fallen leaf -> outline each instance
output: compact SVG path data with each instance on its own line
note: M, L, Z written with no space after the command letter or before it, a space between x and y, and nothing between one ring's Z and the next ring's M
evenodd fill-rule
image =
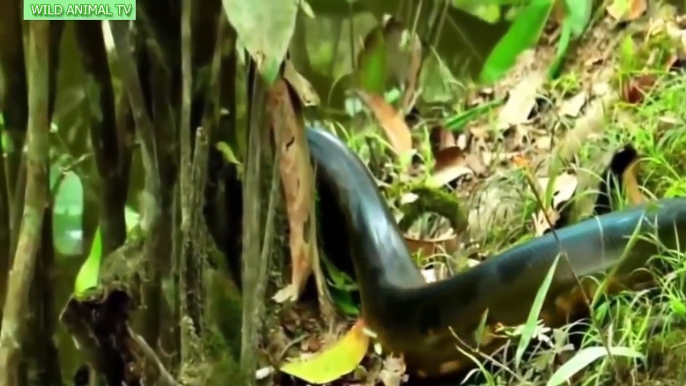
M608 14L618 21L632 21L638 19L647 9L647 0L615 0L606 7Z
M284 65L284 69L283 76L284 78L292 88L298 96L301 102L305 106L314 106L319 105L320 99L311 83L298 72L294 67L291 61L287 60Z
M631 79L622 86L622 96L623 100L631 104L640 104L650 92L650 91L655 84L657 80L656 76L649 74L644 74Z
M581 91L572 97L564 101L561 105L559 111L560 115L577 118L581 110L586 103L588 97L586 91Z
M374 114L378 122L384 130L392 147L397 154L402 154L412 150L412 139L410 131L402 115L397 111L381 96L367 93L361 90L357 90L357 95Z
M581 147L595 136L601 134L605 125L605 115L609 107L614 105L620 95L614 92L607 92L600 97L589 104L583 116L577 119L573 128L567 132L563 138L557 142L557 146L552 150L552 161L547 173L549 176L558 174L565 163L570 161L577 153Z
M436 155L433 173L428 182L428 186L438 187L442 186L464 175L474 174L474 171L468 166L468 162L461 149L457 146L453 146L439 151Z
M456 141L454 137L452 132L448 130L442 125L437 125L432 128L430 134L430 139L434 156L435 157L438 152L444 149L449 147L456 146Z
M535 232L537 236L544 234L551 226L556 224L560 217L560 215L558 211L562 204L568 201L573 197L578 185L578 181L576 176L568 173L565 173L558 176L551 182L549 178L542 178L538 179L539 189L540 192L546 192L550 189L552 195L551 200L545 210L541 209L533 216ZM541 197L545 200L547 197ZM549 186L552 182L553 186Z
M335 344L322 352L315 355L305 360L287 363L280 368L280 371L301 379L312 384L324 384L335 380L355 370L355 369L364 357L368 349L370 337L364 331L365 323L360 318L347 334Z
M506 103L501 109L498 116L496 127L501 130L527 122L530 114L536 103L536 96L539 89L543 84L546 76L543 72L531 72L520 81L509 93Z

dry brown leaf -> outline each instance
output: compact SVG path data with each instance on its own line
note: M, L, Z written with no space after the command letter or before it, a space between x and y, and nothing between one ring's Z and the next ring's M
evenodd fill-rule
M279 169L284 192L289 226L289 244L291 256L292 268L291 284L277 292L273 299L280 303L287 300L296 301L299 297L314 267L318 267L318 260L316 238L311 237L314 215L314 198L313 194L314 184L312 169L309 162L309 152L305 138L304 126L302 118L298 113L293 101L290 96L288 86L284 80L280 79L274 85L269 93L268 102L268 109L275 141L281 154Z
M590 140L593 136L598 135L602 132L605 122L605 116L607 109L615 103L619 98L619 94L612 92L607 92L597 99L590 103L586 110L584 115L577 120L572 130L568 131L562 139L558 143L556 147L552 152L553 158L548 171L547 175L554 175L558 173L563 164L571 160L577 153L583 144Z
M608 5L607 10L608 14L618 21L633 21L640 17L647 9L647 0L615 0L610 4Z
M546 76L543 72L531 72L521 80L510 92L506 103L500 110L497 121L496 127L501 130L527 122L530 114L536 103L536 96L539 89L543 84Z
M361 90L357 90L357 95L372 112L375 116L377 121L385 132L391 146L398 155L412 150L412 139L410 131L402 115L397 111L381 96L367 93Z
M432 127L430 135L430 139L434 152L434 156L440 151L444 149L449 147L456 146L456 141L451 131L447 130L444 126L440 125Z
M434 171L429 180L428 185L437 187L442 186L462 176L470 174L474 174L474 172L469 166L466 158L460 148L456 146L451 146L453 147L446 148L438 152L435 157Z
M301 102L305 106L314 106L319 105L320 99L312 84L296 70L290 60L285 61L283 77L297 94Z
M571 117L578 117L581 110L586 103L588 97L586 91L581 91L572 97L564 101L563 102L560 107L559 110L560 115Z
M553 11L554 20L556 21L558 25L562 24L566 15L566 11L565 7L564 0L556 0L555 3Z
M550 227L550 225L555 225L560 217L558 210L562 204L568 201L573 197L578 185L578 181L576 176L568 173L564 173L556 177L553 182L551 203L545 203L549 205L546 210L540 209L533 217L535 230L535 234L539 236L545 233ZM551 182L549 178L538 178L539 192L546 192ZM546 197L541 198L546 200Z

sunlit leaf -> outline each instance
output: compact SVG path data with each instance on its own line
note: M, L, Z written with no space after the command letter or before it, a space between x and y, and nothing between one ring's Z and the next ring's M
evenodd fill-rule
M608 355L608 349L601 346L585 348L579 351L568 361L558 368L556 372L551 377L546 384L546 386L557 386L566 383L575 374L585 368L597 359ZM620 356L634 358L643 360L644 356L640 353L628 347L609 347L609 353L614 356Z
M548 17L554 5L554 0L532 0L530 4L521 11L507 32L496 45L486 61L480 76L481 81L487 83L491 83L496 81L503 77L513 66L516 62L517 57L524 51L537 42L542 32Z
M81 267L75 280L74 289L74 296L78 299L84 298L99 285L99 274L102 257L102 241L100 227L98 227L94 235L89 256ZM131 231L138 223L139 219L139 214L130 208L125 207L125 217L127 232Z
M83 188L82 183L78 175L73 172L67 172L60 177L59 167L53 167L50 174L52 182L54 198L53 215L53 239L56 249L59 254L67 256L80 255L83 253L83 240L82 223L84 203L83 198Z
M75 280L74 295L77 299L80 299L86 297L90 291L98 286L100 265L102 256L102 244L100 227L98 227L94 236L91 250L87 259L81 267Z
M309 359L301 361L288 363L281 367L281 371L306 381L312 384L322 384L331 382L353 371L365 356L369 345L369 337L364 331L364 324L363 320L358 320L351 330L338 342L331 347Z

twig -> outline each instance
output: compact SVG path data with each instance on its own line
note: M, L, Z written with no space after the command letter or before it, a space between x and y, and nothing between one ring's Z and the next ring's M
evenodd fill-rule
M49 62L48 48L50 23L46 21L31 21L28 48L28 70L29 114L27 145L27 181L23 219L19 236L17 250L9 277L7 299L4 308L0 338L0 368L4 369L0 374L0 386L16 385L16 371L20 355L20 349L26 325L24 320L28 310L28 290L33 277L36 264L36 256L40 243L40 231L48 198L47 173L48 140L49 126L48 118Z

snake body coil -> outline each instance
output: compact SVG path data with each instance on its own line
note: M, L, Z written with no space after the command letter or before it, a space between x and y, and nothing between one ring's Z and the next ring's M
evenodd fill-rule
M410 371L420 376L431 377L463 370L474 365L455 346L458 342L450 331L450 326L466 347L474 347L481 342L481 352L487 354L502 346L503 340L484 339L474 336L485 314L488 326L496 324L515 325L525 322L539 287L562 247L569 258L559 260L541 315L548 324L559 324L586 311L575 277L598 276L612 270L611 284L605 291L615 291L649 281L650 275L636 273L636 269L644 266L650 257L658 252L657 244L639 236L656 235L663 247L673 249L686 242L686 232L677 232L686 226L686 198L666 199L628 210L604 214L556 231L559 241L550 233L509 249L477 266L448 279L433 283L426 283L411 258L410 253L391 213L367 168L355 153L333 134L317 129L307 129L307 136L312 158L316 166L321 201L332 202L333 216L338 216L341 229L333 225L322 225L326 253L338 254L337 261L346 258L352 262L360 291L363 318L376 333L385 350L403 355ZM640 238L624 253L635 230ZM585 291L593 290L595 281L583 280ZM332 224L325 214L326 224Z

